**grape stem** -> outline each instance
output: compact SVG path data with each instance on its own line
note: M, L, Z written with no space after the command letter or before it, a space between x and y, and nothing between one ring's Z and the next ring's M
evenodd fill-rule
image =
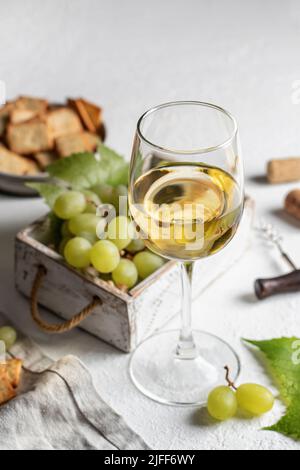
M99 208L97 207L101 207L93 201L87 197L86 199L87 203L89 203L97 209ZM108 216L108 212L104 212L103 216L106 217Z
M91 204L96 208L99 206L93 201L87 197L86 199L87 203L90 203Z
M230 370L228 366L225 366L224 368L226 372L226 376L225 378L227 382L229 387L235 389L233 390L237 390L237 388L234 383L234 382L231 381L230 376Z

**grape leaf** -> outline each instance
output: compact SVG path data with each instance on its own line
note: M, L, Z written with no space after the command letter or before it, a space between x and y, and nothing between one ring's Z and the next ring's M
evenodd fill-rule
M122 184L127 185L128 183L128 165L125 161L123 157L119 155L113 150L106 146L101 143L98 147L97 154L100 159L100 164L105 166L108 170L109 174L106 183L115 186Z
M126 164L120 167L114 172L113 171L107 182L109 184L113 186L123 185L127 186L128 185L129 171L129 167L127 163L124 163Z
M278 385L282 399L287 407L287 411L284 417L276 424L265 429L278 432L295 439L300 439L300 339L294 337L289 338L281 338L264 341L256 341L244 340L247 342L259 348L262 352L267 360L267 364L274 378Z
M62 238L61 235L61 230L63 222L63 221L56 216L52 211L48 216L48 234L50 238L50 243L54 243L53 244L57 250L58 248Z
M39 227L38 240L45 245L50 246L48 245L53 245L57 248L61 240L61 229L63 221L58 218L53 212L50 212L47 217L43 222L41 226Z
M124 158L111 149L100 143L96 154L88 153L75 154L70 157L59 160L51 165L47 169L48 173L52 178L52 182L38 183L29 183L28 186L36 190L45 200L48 205L52 209L57 198L62 192L66 191L66 187L78 190L85 190L101 184L108 184L115 186L122 184L128 185L128 165L125 161Z
M59 195L66 191L67 190L58 185L53 184L49 183L45 183L41 182L43 183L28 183L27 186L37 191L49 206L52 209L56 200Z
M81 190L90 188L97 185L106 183L115 186L119 184L128 184L128 179L127 174L128 166L123 157L119 155L111 149L100 143L96 154L90 153L86 153L76 154L64 159L58 161L49 166L47 170L50 176L56 178L66 181L75 189Z
M88 189L95 185L105 183L109 176L109 168L101 164L98 158L92 153L81 153L79 154L75 154L67 158L62 159L50 165L47 169L47 171L51 177L57 178L67 182L75 189L81 190L82 189Z

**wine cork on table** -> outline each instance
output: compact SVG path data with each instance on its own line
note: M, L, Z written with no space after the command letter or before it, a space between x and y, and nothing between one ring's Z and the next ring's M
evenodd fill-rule
M291 215L295 217L299 220L300 220L300 189L298 189L291 191L287 196L285 202L285 210Z
M276 159L272 160L268 163L267 172L268 181L272 184L287 183L287 182L298 181L300 180L300 158L290 158L286 159Z

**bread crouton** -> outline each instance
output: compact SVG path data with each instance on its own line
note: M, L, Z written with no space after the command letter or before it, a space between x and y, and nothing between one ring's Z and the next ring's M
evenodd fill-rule
M7 103L7 104L0 108L0 137L4 135L5 133L6 127L9 120L10 113L11 113L14 108L14 104L12 103Z
M39 172L39 169L35 162L26 158L16 154L8 150L4 145L0 144L0 172L11 174L21 175L36 174Z
M9 359L6 363L6 367L8 378L13 388L17 388L20 382L22 369L22 360L15 358L11 359Z
M18 109L16 108L11 111L10 116L10 123L15 124L17 124L28 121L38 116L40 114L36 111L23 109Z
M71 134L64 136L59 137L61 138L56 139L56 146L58 153L61 157L67 157L73 154L88 151L92 151L96 148L99 141L98 137L93 134L86 132L83 132L75 134Z
M71 134L59 137L56 141L56 148L58 152L58 154L62 157L67 157L73 154L78 153L84 152L86 150L83 135L83 133L78 133L76 134Z
M41 114L45 113L48 107L48 101L44 99L35 98L26 96L22 96L17 99L15 103L15 107L20 110L34 111L35 112Z
M83 104L89 115L94 124L94 125L97 130L102 121L102 109L98 106L84 99L81 99L81 103Z
M42 170L44 171L47 167L55 161L57 160L58 156L56 152L54 151L46 151L42 152L39 152L34 154L33 156L36 161L41 169Z
M53 141L49 132L47 124L41 119L34 120L19 124L9 124L7 131L7 141L11 150L16 153L27 155L41 151L51 149L53 146Z
M0 368L0 404L3 404L10 400L16 396L16 393L11 383L10 382L7 370L6 365L1 365Z
M86 145L86 150L91 151L97 150L96 149L98 145L101 141L100 137L98 135L88 132L84 132L84 138Z
M68 108L60 108L49 112L47 116L47 122L49 130L54 140L55 139L70 134L80 133L83 130L80 119L76 113L72 110Z
M101 123L101 116L102 112L101 108L86 100L82 99L68 99L68 103L72 108L76 110L80 117L86 129L91 132L96 133Z

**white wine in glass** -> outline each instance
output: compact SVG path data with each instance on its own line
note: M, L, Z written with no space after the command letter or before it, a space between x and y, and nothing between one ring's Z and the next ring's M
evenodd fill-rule
M130 366L131 377L138 388L149 397L162 403L178 405L196 405L205 403L209 389L223 378L225 365L230 366L233 375L237 377L240 368L238 358L232 348L219 338L204 332L191 330L191 291L193 262L216 253L227 245L235 235L242 215L244 202L243 175L236 122L230 114L218 106L199 102L174 102L159 106L145 113L139 121L131 161L129 201L131 214L147 246L153 251L168 259L178 260L181 264L183 293L182 298L182 326L180 331L166 331L153 336L138 346L131 359Z
M148 246L154 251L165 257L185 261L198 259L217 252L225 246L234 234L238 226L242 211L239 187L231 175L220 169L206 166L201 164L184 165L165 164L146 173L139 178L133 186L132 198L135 202L131 207L132 215L143 236L147 241Z

